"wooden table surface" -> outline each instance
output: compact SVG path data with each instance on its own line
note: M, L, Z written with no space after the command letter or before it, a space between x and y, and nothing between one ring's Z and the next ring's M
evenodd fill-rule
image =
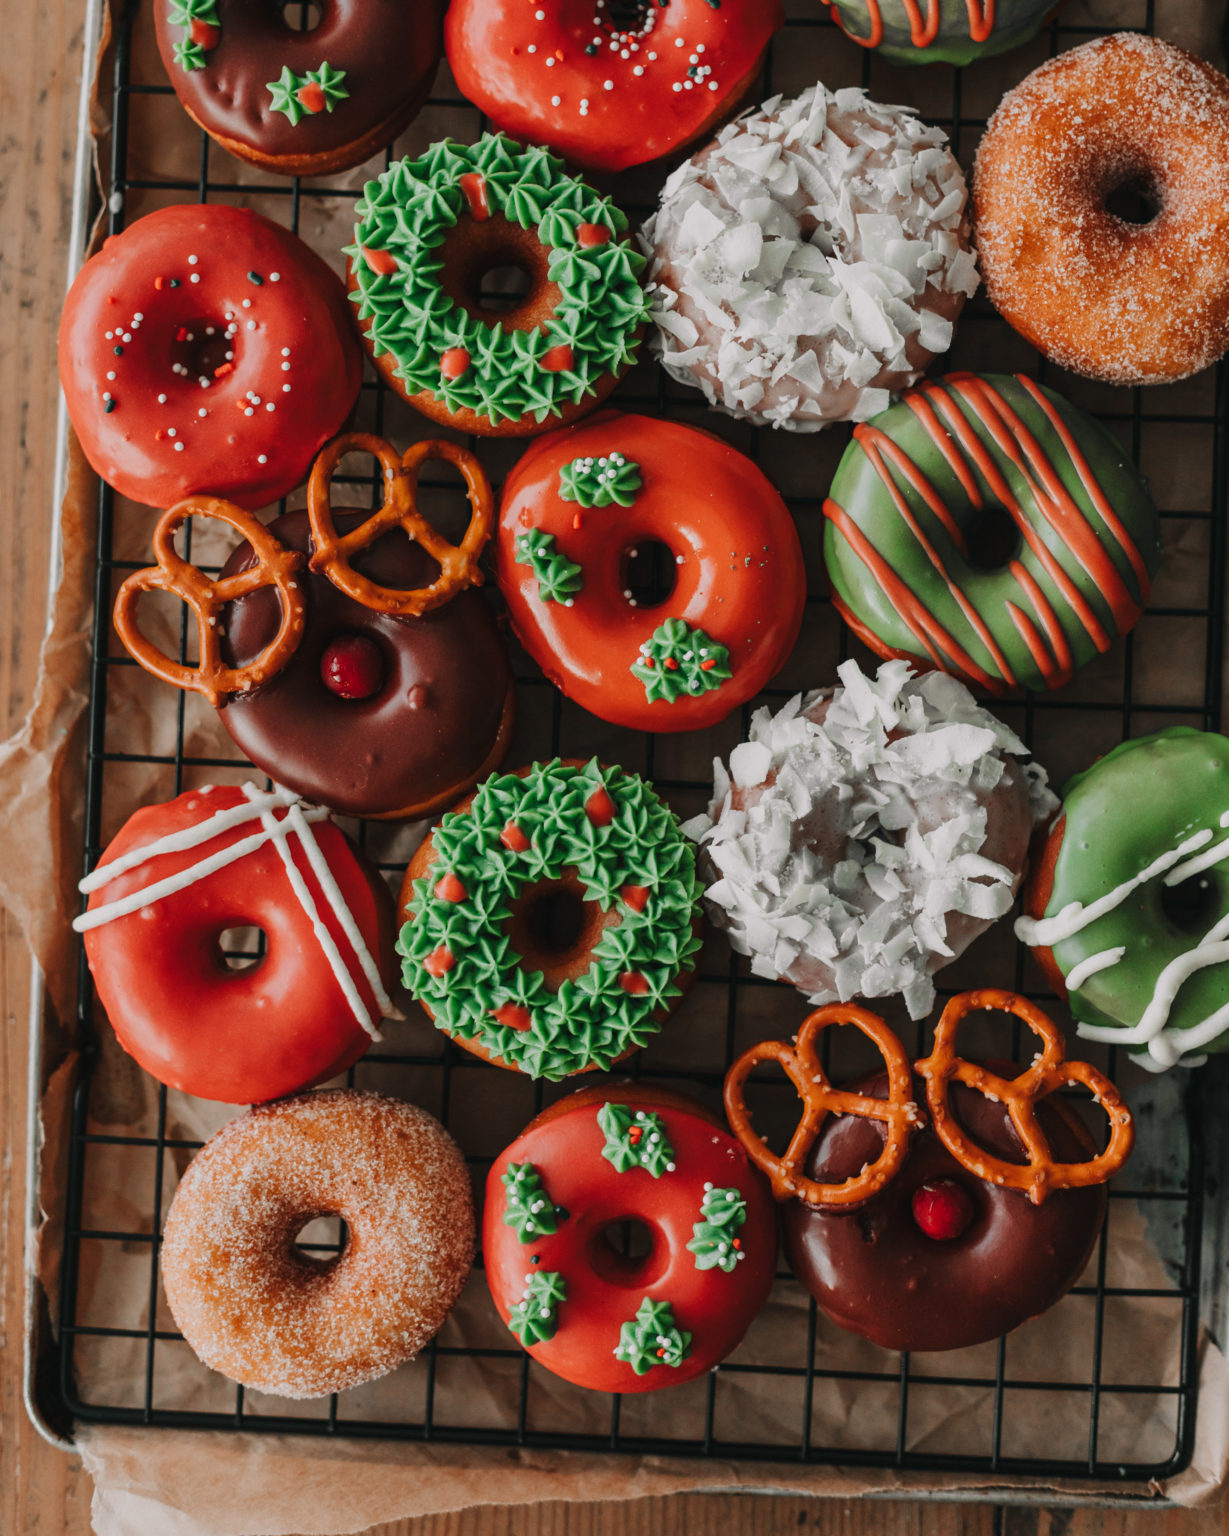
M48 561L57 394L54 343L65 273L83 0L16 0L5 8L4 48L0 49L0 97L6 120L0 140L0 309L6 325L0 345L0 735L17 731L31 703L44 616L41 601ZM726 1536L759 1536L792 1530L819 1529L861 1536L1035 1536L1209 1536L1229 1528L1224 1510L1130 1514L958 1506L931 1500L911 1504L689 1496L618 1504L550 1504L513 1510L494 1509L380 1526L371 1536L623 1536L679 1536L719 1530ZM0 1139L0 1536L84 1536L89 1530L90 1481L75 1461L43 1443L26 1421L21 1399L23 1189L25 1173L25 1080L29 957L15 924L0 910Z

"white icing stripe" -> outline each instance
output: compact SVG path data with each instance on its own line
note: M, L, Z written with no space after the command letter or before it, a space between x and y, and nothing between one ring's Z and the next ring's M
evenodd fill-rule
M1089 956L1075 966L1064 979L1069 992L1078 991L1091 976L1116 965L1126 952L1126 946L1117 946Z
M203 844L236 826L252 819L257 812L273 805L287 805L294 802L295 797L290 791L279 788L251 800L251 805L239 805L220 812L197 824L166 836L154 843L133 849L106 864L98 866L79 883L80 893L89 894L115 878L159 855L184 851ZM254 786L244 785L244 793L255 792Z
M1164 878L1164 885L1172 887L1228 858L1229 858L1229 839L1226 839L1193 858L1171 870Z

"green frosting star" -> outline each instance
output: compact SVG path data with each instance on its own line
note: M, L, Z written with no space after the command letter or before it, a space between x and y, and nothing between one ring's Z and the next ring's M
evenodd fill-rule
M507 1325L525 1347L547 1341L555 1335L558 1325L557 1308L566 1298L566 1284L558 1272L539 1271L530 1273L521 1299L512 1306Z
M728 649L708 636L704 631L691 628L682 619L670 618L662 623L641 647L639 659L629 669L645 686L647 700L651 702L660 699L673 704L679 697L699 695L716 688L732 675Z
M642 1376L661 1364L676 1368L690 1355L692 1334L677 1329L669 1302L653 1302L646 1296L638 1309L635 1320L622 1323L619 1342L614 1351L615 1357L629 1364L637 1375Z
M510 1164L500 1177L507 1193L503 1222L514 1228L521 1243L529 1243L539 1238L555 1234L558 1229L557 1209L547 1194L533 1163Z
M706 1181L699 1220L693 1225L693 1237L686 1246L694 1254L696 1268L704 1271L718 1266L726 1273L732 1272L746 1255L741 1246L736 1246L737 1234L746 1220L746 1202L737 1188L716 1188Z
M272 98L270 110L285 113L292 126L297 126L304 116L313 115L300 99L299 92L310 86L318 86L322 99L323 110L331 113L340 101L348 98L350 93L342 84L346 71L334 70L326 60L318 69L301 76L294 73L288 66L284 66L278 81L266 83Z
M169 19L171 24L183 27L188 34L173 46L173 55L176 61L186 72L206 67L206 50L191 38L191 25L197 21L220 30L221 25L217 12L217 0L170 0Z
M538 596L544 602L561 602L567 604L582 589L583 583L580 565L567 559L556 547L555 535L532 528L528 533L518 536L515 541L515 557L518 563L529 565L538 581Z
M607 506L614 503L630 508L643 484L638 465L616 451L607 456L578 458L563 466L560 472L559 496L563 500L576 502L586 509Z
M674 1150L667 1137L664 1123L656 1113L639 1110L634 1112L626 1105L606 1103L598 1113L598 1124L606 1139L601 1154L620 1173L642 1167L655 1178L674 1170Z

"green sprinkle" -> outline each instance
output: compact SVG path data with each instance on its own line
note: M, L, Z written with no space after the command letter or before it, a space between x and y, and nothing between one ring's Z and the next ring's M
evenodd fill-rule
M113 348L114 354L118 356L123 355L123 347L118 345Z
M109 414L115 409L116 403L114 399L108 399L103 404L104 413Z
M264 279L259 274L254 271L250 271L246 274L249 281L258 286L263 285Z

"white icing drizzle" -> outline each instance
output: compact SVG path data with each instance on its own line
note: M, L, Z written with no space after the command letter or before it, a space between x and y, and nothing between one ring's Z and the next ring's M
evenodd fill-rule
M941 129L927 126L907 107L874 103L857 87L830 92L820 83L790 102L778 96L720 132L715 142L678 168L666 182L659 211L644 224L640 243L650 257L649 288L662 363L674 379L700 387L711 405L761 424L814 432L834 421L869 419L889 405L889 392L912 385L931 359L949 348L956 314L978 285L976 258L968 247L965 179Z
M1116 946L1087 957L1076 965L1064 979L1069 992L1077 991L1092 975L1116 965L1126 952L1126 946Z

